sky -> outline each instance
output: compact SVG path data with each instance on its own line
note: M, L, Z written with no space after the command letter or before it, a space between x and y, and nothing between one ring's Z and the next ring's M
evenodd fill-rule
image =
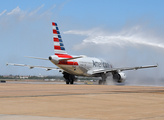
M74 55L85 55L93 57L103 58L108 60L116 67L126 67L148 65L159 64L158 68L133 71L127 71L126 73L129 77L129 79L138 79L142 80L143 76L152 80L157 78L161 81L164 77L164 62L163 64L164 58L164 13L163 0L34 0L0 0L0 54L1 58L0 65L1 68L0 75L7 75L11 74L16 75L63 75L57 71L46 71L43 69L36 68L31 70L25 67L6 66L6 62L27 64L32 65L38 65L55 67L50 61L38 60L23 57L26 56L31 56L47 58L54 53L53 47L52 30L51 21L57 22L67 53Z

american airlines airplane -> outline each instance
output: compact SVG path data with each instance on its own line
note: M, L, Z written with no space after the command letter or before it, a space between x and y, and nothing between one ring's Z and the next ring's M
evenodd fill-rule
M130 70L135 70L139 69L157 67L158 65L159 64L155 65L141 66L135 67L115 68L113 68L112 64L102 59L102 60L97 58L89 57L82 55L78 56L70 55L66 52L59 30L57 23L52 22L53 33L54 49L55 54L48 57L50 58L46 59L47 58L29 57L31 58L44 60L48 60L50 61L57 66L59 67L57 68L51 67L37 66L21 64L7 63L6 64L6 65L23 66L28 67L31 69L36 67L37 68L43 68L47 70L59 70L63 75L66 81L66 84L73 84L76 79L75 76L79 76L96 77L100 77L103 79L99 80L99 84L105 84L108 76L113 76L113 80L119 83L121 83L125 81L126 79L126 75L121 71Z

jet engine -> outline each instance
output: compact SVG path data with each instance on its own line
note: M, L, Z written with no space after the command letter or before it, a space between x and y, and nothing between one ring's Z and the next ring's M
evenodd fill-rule
M121 83L125 81L126 80L126 76L125 73L121 72L120 73L116 72L117 73L113 73L113 77L114 81L118 82L116 83Z

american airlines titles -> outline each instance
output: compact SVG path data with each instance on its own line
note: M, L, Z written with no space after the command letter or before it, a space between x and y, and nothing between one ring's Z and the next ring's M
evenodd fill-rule
M102 67L103 66L105 68L110 68L110 64L105 62L100 61L102 62L97 62L93 60L92 59L93 63L93 67Z

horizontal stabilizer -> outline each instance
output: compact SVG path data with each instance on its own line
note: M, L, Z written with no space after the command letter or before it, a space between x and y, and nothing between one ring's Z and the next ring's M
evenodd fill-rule
M44 60L48 60L50 59L44 58L34 57L28 56L24 56L27 58L39 59Z
M29 67L29 69L38 68L42 68L48 70L46 71L53 70L62 70L59 68L50 67L40 66L28 65L24 64L20 64L10 63L6 63L6 65L10 65L17 66Z
M80 56L69 58L60 58L59 61L64 61L76 59L85 57L87 56L81 55Z

